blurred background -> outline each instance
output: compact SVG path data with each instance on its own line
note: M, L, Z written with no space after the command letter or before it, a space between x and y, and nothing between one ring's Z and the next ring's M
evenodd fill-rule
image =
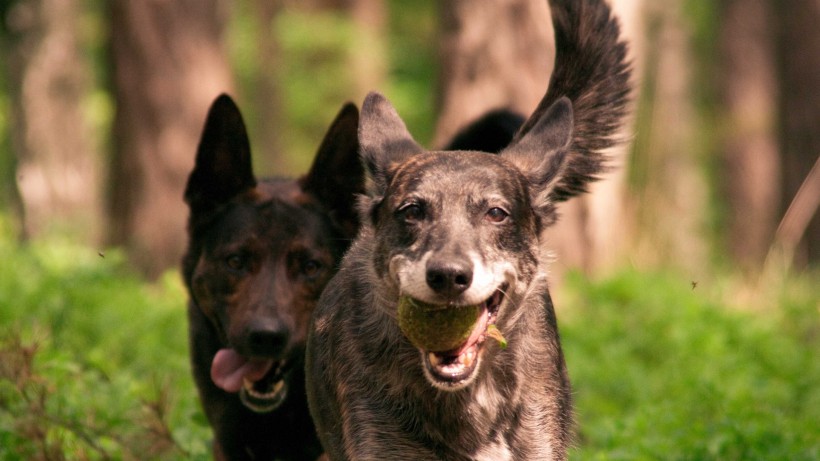
M344 101L360 102L369 90L379 90L392 99L417 139L431 147L442 144L458 128L491 108L508 107L528 115L545 91L553 61L552 36L545 1L506 0L482 3L419 0L199 1L4 0L2 4L2 86L0 90L0 210L11 222L22 241L61 234L98 248L123 247L137 270L152 279L178 263L182 251L186 210L181 198L207 108L219 91L234 94L248 120L258 175L293 175L304 173L330 120ZM634 117L623 130L624 145L613 154L618 167L587 196L567 204L561 226L553 232L559 265L597 271L629 262L676 265L695 272L716 264L755 275L773 249L784 251L786 264L802 269L817 263L820 252L817 173L806 181L820 154L820 8L816 1L724 0L715 3L698 0L615 0L635 67ZM802 202L795 200L804 181L807 185Z
M430 148L443 145L457 129L489 110L504 107L528 115L546 90L554 54L548 8L541 0L236 0L0 0L0 340L0 459L146 459L140 456L207 457L208 430L194 397L185 353L184 292L176 272L185 242L186 205L181 200L208 106L221 91L235 96L248 124L257 176L304 174L331 120L345 101L361 102L368 91L379 90L391 100L417 140ZM634 63L632 113L622 132L623 143L611 152L614 168L584 196L561 205L562 219L548 236L556 257L551 276L558 293L564 339L582 421L580 459L819 459L820 404L818 355L820 351L820 218L820 3L816 0L612 0ZM676 440L685 452L704 455L674 457L667 440ZM706 371L684 358L706 357L716 368ZM795 429L788 438L777 427Z

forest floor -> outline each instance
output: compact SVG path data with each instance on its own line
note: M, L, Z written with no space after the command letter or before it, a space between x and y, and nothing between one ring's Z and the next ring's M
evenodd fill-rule
M562 342L573 386L577 436L569 458L576 460L820 460L820 274L796 275L769 280L759 288L751 288L731 274L717 275L708 280L691 281L672 271L625 268L603 279L591 280L578 274L569 274L557 293L561 303L557 308ZM103 252L59 241L21 245L0 225L0 387L0 459L209 459L210 430L200 409L188 364L185 313L186 293L175 270L156 282L144 283L130 271L118 251Z

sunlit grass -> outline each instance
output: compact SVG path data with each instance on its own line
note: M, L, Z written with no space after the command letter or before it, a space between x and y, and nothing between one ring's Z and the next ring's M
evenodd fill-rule
M152 459L181 459L204 457L208 452L209 432L198 405L188 365L184 290L175 273L170 273L156 284L146 284L130 273L121 254L115 251L102 252L64 242L52 241L18 245L6 232L0 241L0 325L0 459L44 459L48 453L60 453L68 459L144 459L148 453Z
M721 285L692 288L690 281L672 274L626 271L610 279L595 284L577 276L569 279L570 306L563 310L561 318L564 346L574 386L579 435L573 459L716 459L727 460L768 459L820 459L820 360L820 294L817 289L817 278L795 278L771 296L777 303L746 310L730 305Z
M791 276L748 290L729 274L696 284L672 272L625 270L595 282L573 273L566 278L558 308L563 345L573 385L578 433L570 459L631 460L744 460L820 460L820 311L818 276ZM151 285L131 274L121 254L113 250L100 251L57 240L20 245L0 220L0 385L0 460L33 459L52 452L52 458L85 459L209 459L210 432L199 407L188 364L185 313L186 294L175 270Z

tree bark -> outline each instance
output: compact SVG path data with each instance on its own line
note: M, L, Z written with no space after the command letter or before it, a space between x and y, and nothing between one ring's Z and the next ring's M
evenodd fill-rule
M783 178L783 193L780 213L785 212L820 154L820 92L818 88L820 78L820 2L813 0L776 1L779 32L778 48L780 56L779 74L781 87L780 96L781 109L780 120ZM800 267L820 262L820 214L814 214L795 253L795 264Z
M226 3L218 0L135 1L115 0L110 4L111 44L116 111L114 125L114 154L110 168L110 190L108 206L109 225L107 232L110 243L125 246L133 262L150 278L177 264L184 248L187 210L182 199L186 179L191 169L207 108L219 93L234 88L222 39L227 17Z
M756 272L763 262L774 234L780 207L780 159L776 133L777 105L777 83L775 65L772 13L768 0L724 0L721 5L719 27L719 89L724 113L722 126L726 128L722 139L723 169L720 173L722 189L727 201L727 225L726 236L732 259L747 272Z
M534 2L527 0L502 0L491 2L478 2L467 0L451 0L439 3L440 23L439 29L440 67L438 99L438 118L433 146L443 146L462 127L490 110L501 108L511 109L527 116L534 110L546 90L554 59L554 38L549 14L546 2Z
M102 207L98 199L99 158L85 104L91 90L90 64L81 50L78 19L81 15L81 3L75 0L23 0L13 4L5 17L8 49L3 51L10 72L12 108L12 145L17 155L16 181L22 205L24 237L36 237L50 230L66 231L88 244L96 243Z
M630 258L648 264L669 265L694 272L702 269L707 260L707 245L702 233L706 226L707 194L706 181L699 169L697 158L697 116L693 93L692 38L682 11L682 1L660 3L645 2L647 25L642 93L636 120L641 129L635 132L634 147L630 164L633 187L629 204L635 215L635 243Z
M253 40L255 57L254 68L250 70L249 94L243 99L250 110L244 113L253 142L254 164L261 171L275 171L276 167L286 163L286 151L283 146L282 129L284 123L282 111L282 94L277 67L280 63L280 52L275 29L276 18L283 6L281 0L252 0L251 6L254 36Z

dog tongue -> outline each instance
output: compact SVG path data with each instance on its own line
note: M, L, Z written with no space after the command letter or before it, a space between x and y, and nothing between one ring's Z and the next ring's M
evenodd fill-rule
M270 369L273 363L273 360L257 359L250 359L241 355L232 349L222 349L217 352L212 362L211 371L211 377L214 383L219 387L228 392L237 392L242 388L244 379L254 382L262 378Z
M451 356L458 356L464 353L471 347L477 343L480 338L486 331L489 321L489 313L487 309L484 309L476 322L470 335L466 342L457 349L451 352Z

